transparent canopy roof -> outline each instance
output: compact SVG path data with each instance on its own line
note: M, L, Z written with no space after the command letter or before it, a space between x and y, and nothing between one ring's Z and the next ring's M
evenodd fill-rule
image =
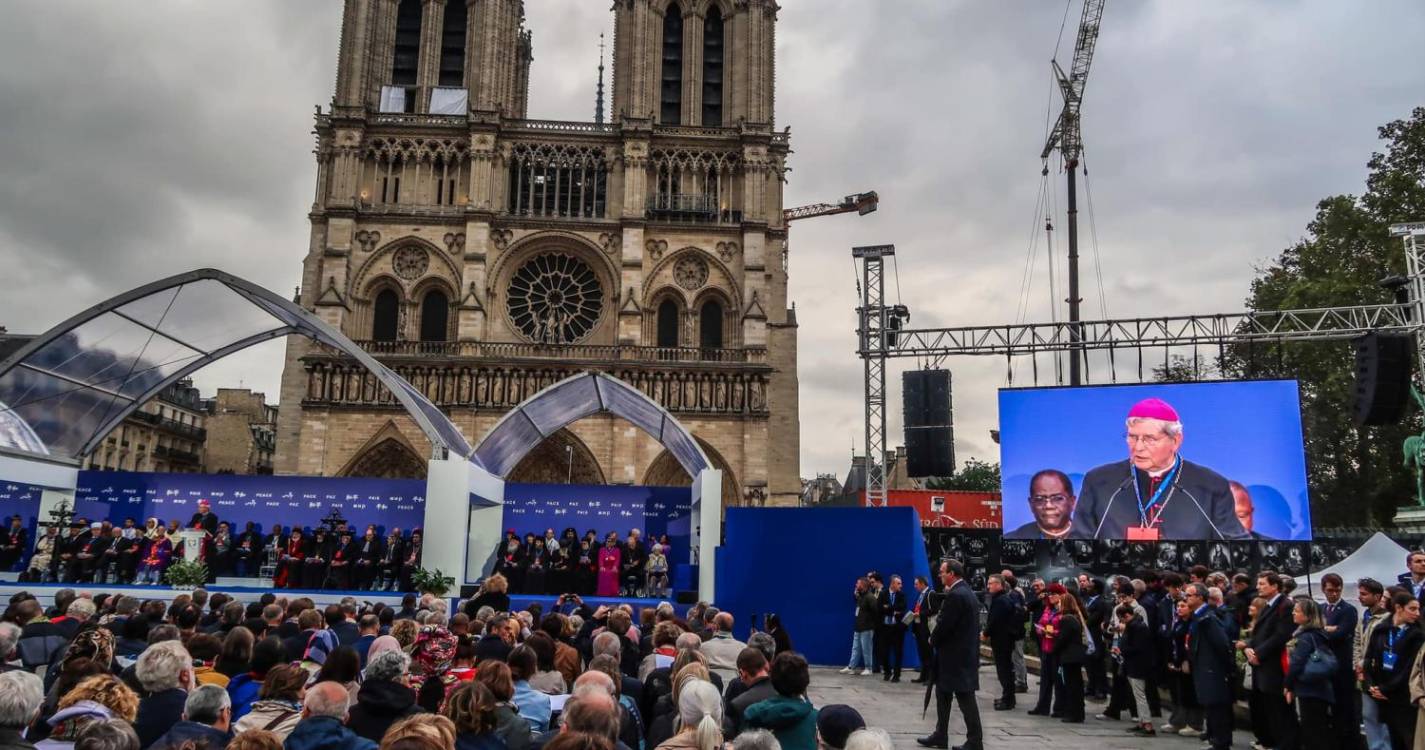
M691 477L710 466L708 459L691 435L664 409L641 392L624 382L602 373L588 372L573 376L551 386L511 411L496 424L481 442L471 459L498 476L507 476L524 456L551 434L579 419L600 412L609 412L628 420L664 445Z
M433 444L465 458L472 448L447 416L402 378L370 357L358 345L299 306L249 282L213 269L203 269L154 282L92 307L37 337L0 365L0 448L75 461L91 453L101 439L128 415L169 385L218 359L264 341L297 332L356 359L372 372L407 410Z

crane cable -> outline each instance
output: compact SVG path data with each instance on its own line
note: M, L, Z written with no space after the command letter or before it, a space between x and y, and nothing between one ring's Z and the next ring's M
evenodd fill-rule
M1091 239L1091 250L1098 290L1101 317L1104 321L1110 319L1106 302L1107 297L1102 273L1094 207L1086 155L1081 155L1081 161L1083 168L1085 190Z

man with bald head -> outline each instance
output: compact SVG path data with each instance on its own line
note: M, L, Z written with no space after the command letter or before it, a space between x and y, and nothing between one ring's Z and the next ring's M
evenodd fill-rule
M285 746L307 750L376 750L376 743L355 734L345 725L349 706L349 693L343 685L329 681L317 683L307 690L304 698L301 719L286 740Z
M737 675L737 658L746 647L746 643L736 640L733 636L734 617L730 612L718 612L713 622L714 628L711 638L702 644L702 650L709 660L709 669L717 672L725 681L730 680Z

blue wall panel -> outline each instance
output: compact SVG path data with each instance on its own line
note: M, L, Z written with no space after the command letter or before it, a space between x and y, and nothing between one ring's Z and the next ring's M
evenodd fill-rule
M930 573L918 516L913 508L729 508L726 513L724 543L717 552L717 605L737 617L736 636L745 640L752 614L778 613L792 640L793 647L814 664L844 666L849 659L854 621L854 583L857 578L875 569L888 579L894 573L903 577L909 602L914 603L913 578ZM908 667L917 663L913 638L907 635L904 653Z

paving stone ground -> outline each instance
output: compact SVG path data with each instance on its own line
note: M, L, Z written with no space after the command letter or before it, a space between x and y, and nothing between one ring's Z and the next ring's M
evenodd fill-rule
M1160 734L1154 739L1141 739L1126 733L1131 724L1126 721L1097 721L1092 716L1102 710L1103 703L1086 702L1087 721L1083 724L1065 724L1056 719L1026 715L1034 703L1023 698L1037 696L1037 677L1030 675L1031 696L1021 695L1018 707L1012 711L992 711L994 696L987 688L997 687L992 666L981 666L978 700L987 750L1022 748L1026 750L1066 750L1079 748L1101 750L1151 747L1155 750L1198 750L1203 747L1199 739ZM846 676L831 668L814 668L809 695L817 706L841 703L856 707L870 725L889 731L897 750L917 750L916 738L929 734L933 727L935 712L933 701L923 720L920 716L925 687L908 682L887 683L878 676ZM951 744L964 742L964 725L958 710L952 709ZM1247 747L1251 736L1239 731L1236 738L1238 747ZM915 679L912 671L904 679Z

